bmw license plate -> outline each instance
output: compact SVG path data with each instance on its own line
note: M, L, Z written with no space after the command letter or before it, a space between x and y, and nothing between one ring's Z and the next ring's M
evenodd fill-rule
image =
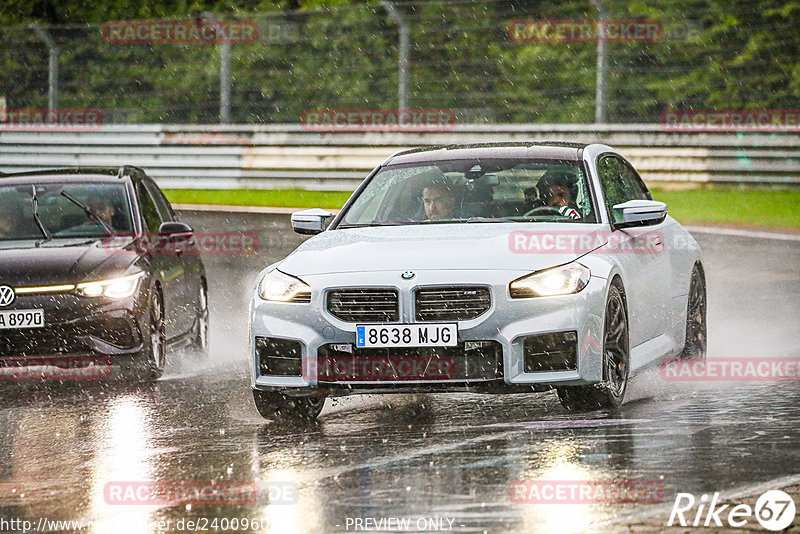
M28 310L12 310L0 311L0 329L40 328L45 326L45 321L44 310L40 309L30 309Z
M371 325L356 325L356 348L425 347L437 347L456 346L458 342L457 329L457 324L404 324L394 325L375 324Z

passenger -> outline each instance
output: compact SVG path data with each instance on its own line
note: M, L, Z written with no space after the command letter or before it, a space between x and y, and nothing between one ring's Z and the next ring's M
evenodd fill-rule
M0 206L0 239L10 239L19 237L21 228L23 221L23 211L19 205L11 203L5 203Z
M564 216L574 219L580 219L581 216L574 198L577 196L577 182L574 176L569 173L560 171L547 171L538 182L538 188L540 192L540 197L546 206L558 208L559 213Z

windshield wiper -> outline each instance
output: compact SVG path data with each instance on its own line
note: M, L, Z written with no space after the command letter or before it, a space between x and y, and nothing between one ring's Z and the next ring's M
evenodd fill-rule
M42 222L39 216L38 209L38 198L35 183L32 186L32 206L33 216L36 223L38 227L42 233L45 239L42 241L37 241L36 245L37 247L41 244L52 240L52 236Z
M101 224L107 232L113 235L117 234L113 227L98 215L95 211L63 190L60 194L84 210L85 214L94 218L97 222Z
M502 217L483 217L475 216L470 218L465 221L468 223L499 223L514 222L508 218Z
M358 228L375 227L394 226L398 226L418 224L418 221L399 221L397 222L380 222L364 223L342 224L338 225L336 229L345 229Z

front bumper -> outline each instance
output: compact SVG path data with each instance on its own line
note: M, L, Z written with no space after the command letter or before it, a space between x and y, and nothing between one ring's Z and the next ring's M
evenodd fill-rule
M602 322L607 291L607 280L594 276L579 294L513 300L508 293L508 282L529 273L514 271L483 271L478 273L463 271L418 271L412 281L401 280L398 272L376 272L352 274L346 273L303 277L312 288L311 303L281 303L262 300L255 292L251 304L251 387L261 390L277 390L290 395L326 394L339 395L362 392L463 391L517 392L545 388L555 385L577 385L595 383L602 381ZM333 316L326 308L326 293L334 289L362 287L395 288L399 293L400 324L415 323L414 292L419 286L468 285L489 287L492 295L491 308L477 318L457 322L459 347L469 342L495 342L500 350L498 373L494 376L484 375L476 379L453 376L421 380L320 380L319 369L322 362L320 355L332 345L356 345L356 323L345 322ZM536 371L525 365L524 342L532 335L571 332L575 337L575 365L572 369ZM256 345L256 338L276 338L297 342L301 368L297 376L282 376L265 372ZM451 355L457 360L468 356L465 350Z
M12 358L15 362L25 358L56 357L106 357L116 359L137 355L143 349L143 334L142 330L144 311L135 297L121 299L95 298L91 299L70 293L20 295L11 307L3 310L43 309L45 316L45 326L41 328L9 329L0 330L0 358Z

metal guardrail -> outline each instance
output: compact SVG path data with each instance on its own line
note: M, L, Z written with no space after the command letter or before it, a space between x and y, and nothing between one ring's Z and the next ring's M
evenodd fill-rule
M786 184L800 185L800 134L690 133L664 132L659 125L460 125L447 132L307 132L297 125L220 126L147 125L131 126L106 126L90 131L18 131L0 130L0 171L9 172L67 166L115 166L130 164L142 167L165 188L235 189L240 188L262 189L291 188L326 190L353 190L375 165L397 150L424 145L486 142L555 140L604 143L621 149L648 182L681 182Z

